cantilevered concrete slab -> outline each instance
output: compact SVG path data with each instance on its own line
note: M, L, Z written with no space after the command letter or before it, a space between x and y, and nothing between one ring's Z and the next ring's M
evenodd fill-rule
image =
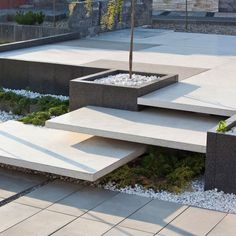
M94 181L110 172L144 153L146 148L145 145L131 143L103 138L94 137L89 135L51 129L26 125L16 121L9 121L0 125L0 163L8 164L31 169L75 178L90 181Z
M147 106L156 107L179 110L203 113L205 114L209 114L225 116L231 116L236 114L236 92L235 94L236 87L235 72L228 70L223 70L207 71L192 77L173 85L166 87L162 89L138 98L138 104Z
M219 117L214 117L206 115L202 115L177 111L164 110L162 109L148 108L139 112L135 112L98 107L91 107L85 107L48 121L46 126L52 128L71 131L84 133L104 137L140 143L172 148L183 150L193 151L202 153L206 153L206 132L217 124L222 119Z

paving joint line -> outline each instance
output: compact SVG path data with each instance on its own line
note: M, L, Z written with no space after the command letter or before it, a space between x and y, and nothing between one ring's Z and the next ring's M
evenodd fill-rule
M1 201L0 202L0 207L1 207L12 202L13 201L14 201L36 190L53 181L55 180L48 179L40 183L26 189L14 195L4 199Z
M153 235L156 236L164 229L169 225L180 216L192 206L188 205L186 209L185 209L176 216L169 222L164 226L163 227L163 228L158 231L158 232Z
M5 232L14 227L34 216L41 212L45 210L52 212L54 212L47 209L49 208L49 207L58 202L64 199L70 195L76 192L77 190L78 192L78 189L76 190L62 198L54 202L45 208L41 208L35 207L35 208L41 209L39 211L33 214L18 222L4 230L0 232L1 233ZM49 179L49 182L48 183L52 182L59 179L60 178L55 178L53 179ZM32 207L33 207L35 206L27 205L29 204L16 203L19 204L24 205ZM55 212L59 214L63 214L64 213ZM66 215L65 213L64 215Z
M133 212L127 216L122 220L115 224L108 230L101 235L103 236L113 229L114 228L120 224L134 214L141 209L147 205L154 200L152 199L149 200L149 201L137 209Z
M223 216L222 219L213 226L212 229L208 230L210 231L206 233L206 236L209 235L220 223L230 214L226 213L228 214L225 214L224 218Z
M78 216L74 219L64 225L50 234L49 235L49 236L53 235L57 232L64 228L68 225L72 223L78 219L82 217L86 214L90 212L91 211L105 202L113 198L119 194L121 193L117 192L117 194L116 194L110 198L105 200L101 202L95 206L84 212L84 213L79 216ZM51 211L50 209L49 211Z

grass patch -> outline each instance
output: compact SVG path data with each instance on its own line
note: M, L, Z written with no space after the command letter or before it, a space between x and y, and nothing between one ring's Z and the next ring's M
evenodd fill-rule
M180 151L169 150L163 149L151 148L147 154L105 176L100 183L102 184L111 183L115 184L118 188L123 188L127 186L131 186L133 187L137 184L141 185L147 189L152 189L156 191L165 190L178 193L189 186L190 181L200 175L204 173L204 166L205 164L204 155L199 154Z
M29 98L15 93L10 91L7 92L0 88L0 109L10 112L10 111L14 114L24 116L18 120L24 123L36 125L44 126L46 121L52 117L61 115L67 113L69 109L69 100L61 101L60 99L50 96L46 96L35 98Z

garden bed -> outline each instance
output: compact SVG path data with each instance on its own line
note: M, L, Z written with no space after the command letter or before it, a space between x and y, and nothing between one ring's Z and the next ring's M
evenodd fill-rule
M171 75L134 72L133 73L144 77L155 78L143 83L134 85L134 83L124 80L125 83L120 82L115 83L113 78L113 82L107 83L107 77L116 77L120 74L127 74L127 71L113 70L108 71L102 72L95 74L76 79L70 81L70 109L73 110L90 105L110 108L127 110L136 111L140 108L137 103L138 96L139 97L149 93L167 86L172 84L178 82L178 75Z
M2 120L6 120L4 116L13 118L26 123L43 126L47 120L52 117L61 115L67 113L69 105L68 97L63 96L47 95L42 95L38 93L34 93L26 90L18 90L0 89L0 109L3 116Z

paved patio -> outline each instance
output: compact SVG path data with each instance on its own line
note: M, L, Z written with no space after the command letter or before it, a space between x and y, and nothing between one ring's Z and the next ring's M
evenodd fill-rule
M212 211L166 202L89 187L62 182L58 180L47 183L47 179L37 176L31 176L0 170L0 221L0 235L28 235L136 235L235 235L236 230L235 221L235 215ZM153 102L158 108L161 103L180 110L198 111L199 107L203 107L207 113L229 116L236 111L236 97L235 88L236 84L234 76L236 71L236 41L234 36L209 35L185 33L178 33L170 31L142 29L136 31L137 50L135 54L135 63L148 63L167 71L171 67L173 71L178 71L183 67L190 67L190 72L181 74L182 79L178 85L173 85L171 91L168 87L161 90L158 96L158 103ZM123 63L127 61L128 37L127 30L112 32L84 41L74 41L14 51L0 54L0 57L12 58L22 60L52 62L75 65L90 64L97 60L111 61L115 59ZM105 67L112 67L112 65L103 61Z
M206 34L182 33L164 30L138 28L136 31L136 51L134 57L134 62L139 63L148 63L159 66L172 66L172 69L178 67L188 67L200 70L197 74L194 73L179 83L163 89L151 97L145 97L139 100L140 104L153 105L160 107L167 107L171 109L175 109L192 111L208 113L218 115L230 116L236 112L236 104L232 101L236 101L236 94L234 89L236 85L234 77L236 70L236 43L235 36L216 35ZM127 50L128 50L129 33L128 29L115 32L107 33L96 37L85 40L75 40L49 45L8 52L0 54L0 57L7 58L12 58L22 60L63 63L64 64L79 65L91 63L97 60L117 60L123 62L128 60ZM109 67L109 63L104 62L102 67ZM169 72L170 67L167 67L165 72ZM124 67L127 68L128 64Z
M63 235L77 236L116 235L136 236L167 235L184 235L188 236L193 235L235 235L236 226L235 225L236 215L229 214L176 204L148 198L114 192L93 187L85 187L78 184L66 183L59 180L54 180L53 182L45 183L46 177L34 176L0 169L0 204L8 198L12 198L18 193L22 191L24 195L0 207L0 234L11 236L20 234L25 236ZM28 193L24 193L25 190L37 186ZM43 183L44 185L38 186Z

